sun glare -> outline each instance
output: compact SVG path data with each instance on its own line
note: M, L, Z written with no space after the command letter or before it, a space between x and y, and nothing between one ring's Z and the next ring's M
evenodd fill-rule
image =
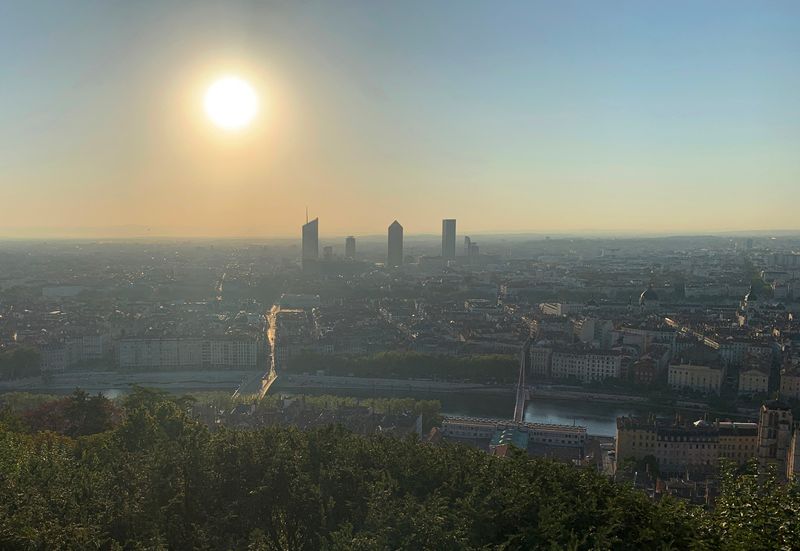
M254 89L249 83L242 79L234 76L227 76L217 80L207 89L204 99L205 112L211 121L220 128L231 131L242 129L252 122L258 111L258 99Z

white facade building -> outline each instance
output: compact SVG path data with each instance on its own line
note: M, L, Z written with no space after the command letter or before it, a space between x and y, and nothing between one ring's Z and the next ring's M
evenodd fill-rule
M557 378L576 378L583 382L587 382L609 378L618 378L621 373L621 355L615 351L605 351L590 349L557 349L551 355L551 376Z
M258 368L258 340L251 339L160 338L162 339L124 339L119 342L118 359L120 369L190 369L194 368L253 369Z
M671 388L679 390L686 389L695 390L708 393L720 394L723 377L724 373L721 367L690 364L675 364L668 367L668 383Z
M744 367L740 370L739 377L739 384L738 395L744 395L767 394L769 386L769 370L756 367L748 368Z

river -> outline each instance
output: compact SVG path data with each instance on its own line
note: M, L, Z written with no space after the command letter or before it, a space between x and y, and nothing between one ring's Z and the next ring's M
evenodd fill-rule
M29 384L18 384L5 390L53 393L67 393L78 387L114 398L128 391L134 383L161 388L173 393L185 393L220 390L232 392L244 380L256 380L260 372L195 372L127 374L113 373L70 373L57 376L49 385L34 381ZM414 389L338 388L334 386L298 388L287 385L283 388L279 378L276 385L270 392L286 394L332 394L342 396L367 397L407 397L441 401L442 412L447 415L510 419L513 414L515 396L513 392L503 393L456 391L418 390ZM524 420L530 422L586 426L590 435L613 436L615 432L615 420L617 416L646 414L652 412L648 407L629 404L614 404L593 402L576 399L563 399L547 397L536 397L526 405ZM654 413L670 414L662 411Z
M586 426L589 434L601 436L614 436L617 416L647 414L649 410L631 405L620 405L583 401L577 401L538 397L526 404L524 420L528 422ZM442 405L442 413L446 415L500 418L509 419L513 416L515 394L504 395L486 394L467 394L381 390L327 389L314 389L308 388L302 390L302 394L320 395L325 394L359 397L410 397L421 400L439 400ZM300 393L293 389L284 391L278 388L277 392L291 395Z

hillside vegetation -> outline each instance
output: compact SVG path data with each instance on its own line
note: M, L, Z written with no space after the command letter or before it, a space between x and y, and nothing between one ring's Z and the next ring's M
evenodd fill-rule
M211 430L190 418L191 400L174 398L142 388L129 396L120 408L80 392L23 414L7 411L0 417L0 549L250 549L254 550L493 549L800 549L798 488L769 484L759 488L754 476L729 475L716 512L705 512L668 499L655 503L635 490L615 484L592 472L518 454L501 459L461 446L432 447L415 440L357 436L335 427L306 432L291 429Z

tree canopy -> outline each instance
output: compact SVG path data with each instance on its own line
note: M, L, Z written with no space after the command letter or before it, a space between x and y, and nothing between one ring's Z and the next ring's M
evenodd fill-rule
M39 376L40 372L40 354L36 349L21 347L5 351L0 351L0 380L5 380Z
M502 459L462 445L429 446L417 440L358 436L337 426L311 431L272 427L253 430L210 429L190 417L191 401L139 388L125 400L123 412L110 429L93 422L72 436L0 421L0 549L186 549L323 550L378 549L736 549L797 548L800 531L797 524L798 498L796 487L763 486L732 472L716 512L707 512L670 499L655 502L630 487L615 484L595 472L515 453ZM68 399L78 403L92 398L75 394Z

